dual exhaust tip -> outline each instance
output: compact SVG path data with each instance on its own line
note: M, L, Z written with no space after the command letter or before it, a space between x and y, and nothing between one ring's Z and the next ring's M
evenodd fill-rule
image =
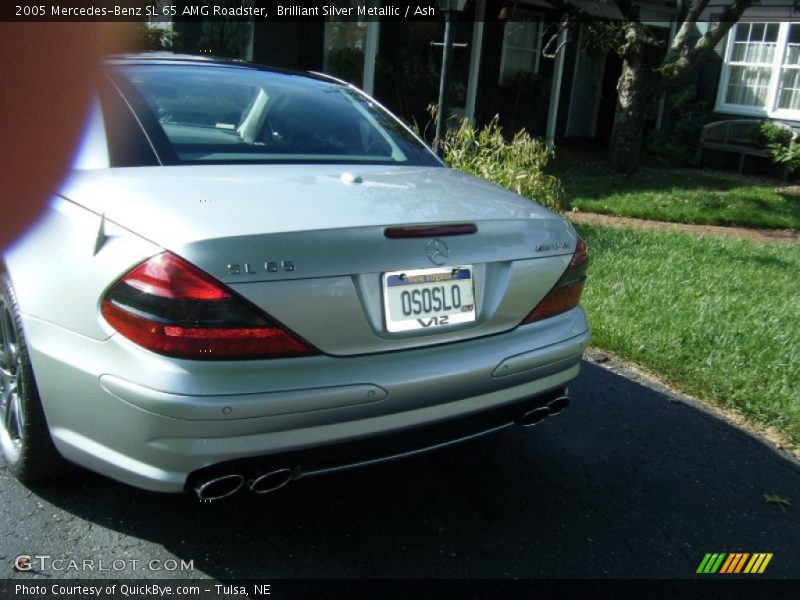
M562 395L548 402L546 405L535 408L523 413L519 419L519 423L526 427L534 426L542 421L546 418L554 415L565 409L570 404L570 399L567 395Z
M270 493L278 490L288 485L295 476L294 470L289 468L279 468L261 473L249 479L240 473L234 472L211 475L200 480L191 487L200 500L206 502L219 500L234 495L246 486L250 492L259 495ZM522 414L518 422L525 427L536 425L546 418L560 412L570 404L570 398L565 395L560 395L543 406L534 408Z
M276 491L288 485L294 477L294 471L289 468L280 468L262 473L248 480L242 473L227 473L214 475L197 482L192 488L199 499L205 502L219 500L233 495L246 486L252 493L260 495Z

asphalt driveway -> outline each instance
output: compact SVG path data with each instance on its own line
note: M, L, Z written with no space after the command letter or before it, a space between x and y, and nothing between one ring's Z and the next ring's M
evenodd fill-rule
M201 503L191 496L160 495L136 490L82 470L56 485L25 489L0 470L0 563L4 577L87 577L93 573L43 571L39 574L12 572L13 558L20 554L47 554L54 558L140 561L137 566L93 575L103 577L323 578L503 578L620 577L631 578L692 577L706 552L769 552L775 554L764 576L800 578L800 465L755 438L677 399L666 390L637 382L588 362L572 388L574 401L567 410L531 429L512 428L470 443L406 461L296 483L274 495L259 497L246 493L215 503ZM139 566L153 559L193 561L193 571L147 571ZM787 507L765 502L764 494L775 494L793 503Z

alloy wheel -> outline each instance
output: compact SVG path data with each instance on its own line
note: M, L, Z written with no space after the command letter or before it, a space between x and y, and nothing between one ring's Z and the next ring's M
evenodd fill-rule
M24 392L24 378L22 374L20 344L11 310L5 299L0 296L0 440L6 457L15 460L19 457L24 429L24 415L23 404Z

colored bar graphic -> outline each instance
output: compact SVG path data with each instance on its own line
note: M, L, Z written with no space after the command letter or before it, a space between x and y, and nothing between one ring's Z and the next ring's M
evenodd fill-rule
M706 553L695 573L702 574L762 574L773 557L773 553Z
M709 572L712 573L717 573L718 570L726 556L726 554L721 552L715 562L711 565Z
M720 574L728 574L735 573L743 555L740 553L731 553L719 571Z
M753 553L752 557L745 568L744 573L748 574L751 573L757 573L757 570L763 560L764 555L760 553Z
M729 573L732 566L735 562L738 556L737 554L729 554L727 558L723 564L719 572L722 573Z
M707 553L704 557L697 569L695 573L705 573L706 571L706 567L709 562L712 555L711 553Z
M758 571L759 574L763 573L771 560L773 556L773 553L769 553L767 554L766 554L765 558Z
M735 568L731 572L738 574L742 569L747 559L751 555L748 553L742 553L737 563L736 562Z

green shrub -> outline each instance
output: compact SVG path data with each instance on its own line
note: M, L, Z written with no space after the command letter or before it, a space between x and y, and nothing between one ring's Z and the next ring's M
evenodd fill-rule
M541 140L533 138L524 130L520 130L510 140L506 140L498 123L499 116L495 116L485 127L478 129L472 126L466 118L461 120L457 127L449 129L442 144L442 154L446 163L452 167L487 180L533 200L554 211L561 211L563 207L563 191L559 178L545 173L545 169L553 154ZM435 109L430 112L435 115Z
M756 140L756 145L762 148L767 148L771 145L789 146L792 141L792 135L790 131L783 127L769 121L765 121L757 125Z
M783 174L783 180L784 182L788 174L796 170L800 165L800 144L790 140L788 146L778 142L767 144L767 148L771 155L772 161L777 164L781 164L785 165L786 169Z
M783 126L766 121L757 125L756 143L769 151L773 163L786 166L781 176L783 182L787 178L788 174L800 167L800 145L794 140L792 131Z
M702 124L707 114L707 103L695 100L696 92L694 86L687 86L668 93L665 101L665 105L661 129L653 131L648 136L646 146L649 153L663 159L673 166L686 166L691 164L695 158Z

